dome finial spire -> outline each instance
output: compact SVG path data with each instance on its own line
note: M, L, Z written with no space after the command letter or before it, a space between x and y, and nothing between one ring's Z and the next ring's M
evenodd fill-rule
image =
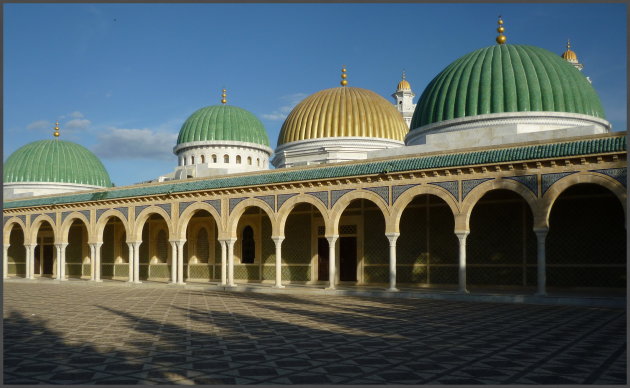
M53 134L55 138L58 138L59 136L59 125L58 121L56 121L54 129L54 133Z
M567 42L567 49L570 49L571 45L570 44L570 40L568 37Z
M505 35L503 35L504 30L505 30L503 26L503 21L501 17L501 15L499 15L498 25L497 32L499 32L499 34L496 38L496 42L500 45L505 44L505 43L507 39Z
M342 86L346 86L348 82L346 79L347 75L346 74L346 68L344 64L341 71L342 71L341 77L342 79L340 83Z
M405 69L403 69L402 72L402 80L405 80L406 76Z
M226 104L227 103L226 96L226 90L224 87L222 90L222 97L221 102L222 104Z

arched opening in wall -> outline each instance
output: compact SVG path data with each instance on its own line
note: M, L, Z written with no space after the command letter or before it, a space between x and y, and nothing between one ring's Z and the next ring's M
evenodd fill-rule
M83 275L83 263L89 263L90 257L90 251L88 241L88 231L84 222L79 219L75 219L69 227L67 239L68 243L65 252L65 273L68 278L81 278ZM90 272L88 271L87 275L89 276Z
M468 285L484 287L507 286L522 288L533 290L537 282L537 270L536 266L537 254L537 243L536 236L533 231L533 215L528 203L519 195L509 190L499 189L486 193L475 205L469 219L470 233L467 238L466 260Z
M213 280L219 280L221 277L221 246L217 240L218 236L218 232L216 222L209 212L205 210L196 210L186 225L186 238L187 242L184 246L184 281L190 281L207 282Z
M236 162L237 164L241 164L241 157L242 156L238 155L236 157Z
M185 167L187 165L185 156L183 159L182 157L182 163Z
M568 188L560 195L552 206L549 218L549 231L546 239L547 287L552 288L595 288L621 291L625 295L626 283L626 248L627 238L623 208L618 198L610 190L595 184L578 184Z
M225 154L223 158L224 163L229 163L229 155Z
M211 158L212 158L212 163L217 163L217 155L215 154L213 154Z
M339 239L336 245L336 264L338 281L342 282L373 283L382 283L381 273L384 265L386 269L389 261L389 242L385 234L385 220L381 211L373 202L363 199L356 199L351 202L342 213L339 223L338 230ZM324 269L322 267L328 264L320 261L320 271Z
M323 255L322 259L328 259L328 243L324 235L325 229L324 220L319 210L309 203L300 203L293 208L287 217L284 229L285 239L282 244L282 280L294 283L304 283L318 278L317 268L322 269L318 265L320 246ZM271 280L275 279L275 262L266 263L264 274L265 279ZM326 265L325 273L327 281L328 268Z
M191 164L195 164L195 157L193 156L191 156Z
M142 227L142 242L139 248L139 279L143 280L163 282L169 282L171 279L172 268L171 247L168 239L169 233L168 226L164 218L160 214L153 213L147 219Z
M111 216L105 225L103 232L100 258L101 266L101 277L105 279L111 279L125 281L129 280L129 257L130 259L129 247L127 243L127 234L123 223L117 216ZM86 272L85 264L89 262L89 250L83 260L84 265L83 276L90 276L89 267Z
M56 257L56 250L54 246L54 234L51 224L44 220L39 226L36 239L37 244L35 248L34 257L34 275L39 275L43 277L52 277L56 275L56 267L55 263Z
M419 285L456 285L458 281L458 240L454 233L454 216L451 209L445 201L439 197L434 195L425 194L416 196L407 206L402 213L399 226L400 234L397 240L397 282ZM388 271L384 267L381 271L381 279L387 278Z
M24 243L24 232L19 224L14 224L12 225L9 237L9 245L7 253L8 269L8 275L11 276L26 277L26 249Z
M252 160L251 156L248 156L247 159L247 163L248 165L252 165Z
M260 166L260 160L258 157L256 160L257 166Z
M238 221L236 233L237 238L234 248L234 279L239 281L254 282L263 280L264 265L275 263L275 244L271 238L272 228L271 220L263 210L256 206L251 206L247 208Z
M200 158L202 164L205 164L205 155L201 155Z

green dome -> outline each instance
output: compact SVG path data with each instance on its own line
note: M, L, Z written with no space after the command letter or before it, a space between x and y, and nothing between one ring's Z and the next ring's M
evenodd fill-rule
M269 140L264 127L260 120L252 114L244 109L233 106L223 105L203 107L193 113L184 123L181 127L177 141L177 144L200 141L237 141L253 143L269 146Z
M80 184L107 187L112 187L109 175L100 160L90 151L84 147L72 142L55 139L32 142L23 146L10 155L4 164L3 181L7 183L14 182L47 182Z
M576 113L601 118L605 117L599 97L584 75L558 55L542 48L524 45L509 45L495 45L477 50L458 59L448 66L432 80L419 99L411 123L412 129L441 121L464 117L495 113L540 111Z

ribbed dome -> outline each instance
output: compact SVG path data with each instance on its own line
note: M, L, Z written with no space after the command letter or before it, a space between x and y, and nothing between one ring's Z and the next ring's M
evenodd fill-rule
M604 118L604 112L598 96L586 78L569 63L550 51L533 46L505 44L492 46L480 49L466 55L453 62L432 80L421 96L414 113L411 124L412 130L425 125L450 119L495 113L541 111L575 113Z
M409 82L403 79L398 83L397 90L411 90L411 86L410 86Z
M105 187L112 187L109 175L100 160L91 152L84 147L75 143L56 139L32 142L22 147L9 156L4 165L3 181L7 183L14 182L47 182L81 184Z
M269 140L264 127L260 120L251 113L241 108L227 105L216 105L202 108L193 113L184 123L181 127L177 141L177 144L200 141L237 141L253 143L269 146Z
M291 112L282 126L278 140L278 145L308 139L339 137L368 137L397 140L402 141L408 131L405 121L395 107L382 97L371 91L365 89L350 87L338 87L320 91L311 95L298 104Z

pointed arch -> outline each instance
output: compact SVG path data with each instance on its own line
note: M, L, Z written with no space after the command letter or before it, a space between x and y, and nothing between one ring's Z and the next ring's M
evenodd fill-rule
M432 185L420 185L411 188L402 193L398 198L392 207L392 232L399 233L400 231L400 220L404 211L407 207L417 196L424 195L433 195L443 200L448 205L452 213L454 219L460 214L460 208L455 198L445 189L441 187Z
M238 203L230 213L227 224L226 231L230 236L236 237L238 222L245 211L249 207L257 207L264 211L269 218L272 225L272 235L277 235L277 226L276 217L273 210L267 203L257 198L249 198Z
M285 227L288 217L296 206L300 204L310 204L318 210L323 217L326 228L328 228L329 220L329 211L321 201L311 195L301 193L296 196L290 198L285 202L282 205L277 213L278 225L278 235L284 235Z
M28 235L28 242L33 243L36 241L40 226L45 221L51 225L54 239L57 240L57 236L58 234L55 222L51 217L46 214L41 214L35 218L31 223L30 228Z
M218 230L221 235L224 233L224 224L220 215L216 209L208 203L202 202L195 202L187 207L180 215L179 218L174 235L176 235L176 239L181 240L186 240L186 232L189 222L196 212L202 210L207 211L211 215L215 222Z
M58 243L68 243L68 237L70 228L74 221L79 220L83 222L88 232L88 241L92 240L90 223L88 218L84 214L77 212L73 212L67 216L62 223L59 229L59 239Z
M90 240L90 242L103 242L103 233L106 226L110 218L114 217L120 220L124 227L125 233L128 239L131 235L131 229L127 217L124 216L123 213L118 210L114 209L110 209L101 214L96 223L94 228L94 232L93 236L94 240Z
M326 235L334 235L338 234L338 227L342 214L351 202L358 199L364 199L369 201L376 205L380 210L385 220L385 233L389 232L393 230L390 211L388 205L382 197L373 192L365 190L355 190L342 196L333 207L330 212L330 221L328 224L326 231Z
M134 241L142 241L142 232L144 225L148 219L152 214L157 214L161 216L165 221L168 229L168 239L173 239L174 233L174 229L172 225L170 214L160 207L152 205L142 210L139 214L136 215L134 226L133 235Z

